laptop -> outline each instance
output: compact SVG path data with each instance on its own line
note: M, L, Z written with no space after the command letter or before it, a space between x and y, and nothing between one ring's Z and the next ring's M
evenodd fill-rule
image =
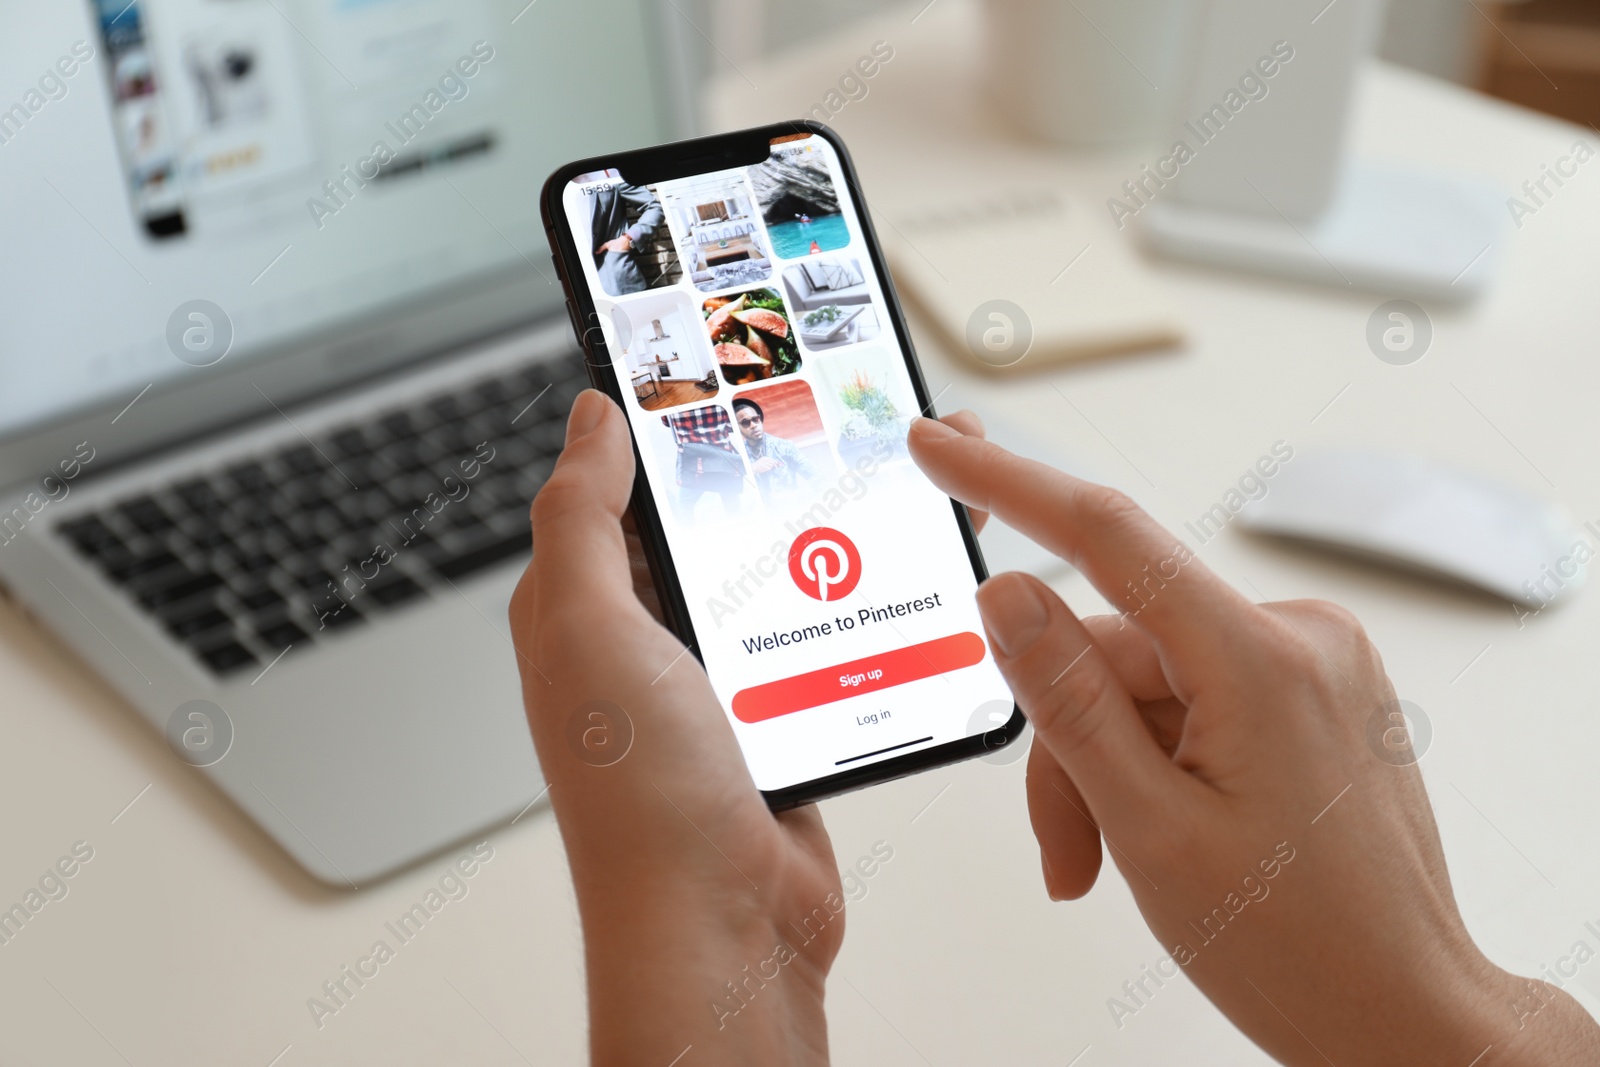
M686 135L685 18L655 1L359 0L82 0L17 7L0 42L0 68L12 73L0 102L4 327L0 332L0 579L9 595L56 635L308 872L328 884L356 888L529 809L544 791L526 725L505 609L530 553L527 507L555 462L571 400L587 383L538 218L537 193L546 173L572 158Z

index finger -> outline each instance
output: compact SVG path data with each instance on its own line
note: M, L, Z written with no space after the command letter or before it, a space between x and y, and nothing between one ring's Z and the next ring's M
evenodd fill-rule
M986 430L980 418L969 409L964 409L942 416L939 420L959 430L966 435L982 438L986 437ZM989 517L987 512L976 508L968 507L968 512L975 533L981 533L987 524Z
M1077 567L1107 600L1129 615L1155 639L1165 658L1193 677L1223 662L1240 623L1255 611L1254 606L1201 563L1186 546L1124 495L1013 454L992 443L922 417L912 424L909 443L915 462L942 491L971 508L983 509Z

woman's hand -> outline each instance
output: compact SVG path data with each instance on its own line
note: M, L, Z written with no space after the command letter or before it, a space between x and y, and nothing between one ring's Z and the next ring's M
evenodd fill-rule
M1378 655L1353 616L1330 604L1308 601L1255 605L1239 595L1127 498L923 418L909 434L913 457L939 487L970 508L986 511L1073 563L1122 614L1080 620L1044 583L1017 573L991 578L977 594L996 659L1037 732L1026 779L1029 807L1050 895L1061 900L1087 893L1099 870L1103 837L1153 932L1202 991L1263 1049L1285 1064L1571 1064L1600 1062L1600 1029L1575 1002L1549 985L1511 976L1490 964L1473 943L1459 916L1424 784L1411 760L1381 760L1368 739L1383 732L1395 696Z
M532 506L534 557L513 598L510 613L529 721L571 867L585 939L593 1063L667 1065L693 1045L688 1064L824 1064L828 1054L823 999L825 977L842 943L843 896L830 842L814 806L772 815L750 777L731 729L699 663L637 597L622 523L634 478L634 459L624 415L601 393L586 390L573 406L564 453Z

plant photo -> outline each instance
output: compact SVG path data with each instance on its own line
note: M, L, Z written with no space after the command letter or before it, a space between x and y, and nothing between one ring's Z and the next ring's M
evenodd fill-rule
M850 465L863 455L907 457L905 441L911 419L918 413L915 400L905 383L898 356L876 348L869 348L814 363L818 380L818 394L828 406L832 424L838 428L837 449L845 464Z

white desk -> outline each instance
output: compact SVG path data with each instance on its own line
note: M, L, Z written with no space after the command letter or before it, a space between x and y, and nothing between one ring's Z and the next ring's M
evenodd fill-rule
M305 1003L427 890L445 859L355 895L318 888L200 781L55 642L7 608L0 610L0 902L11 903L80 838L96 856L0 955L0 1064L192 1064L299 1065L580 1063L585 1033L577 922L558 839L543 810L491 835L496 859L319 1032ZM1443 456L1559 498L1584 519L1600 518L1600 480L1590 427L1600 396L1595 350L1594 252L1600 233L1600 162L1591 163L1514 237L1499 284L1478 308L1436 313L1433 351L1411 368L1383 365L1364 347L1363 326L1379 298L1158 265L1193 340L1187 350L1087 364L1009 388L967 372L922 335L918 343L942 409L968 406L1005 419L1075 466L1125 486L1174 528L1212 504L1275 439L1301 447L1358 441ZM839 1064L1243 1064L1267 1062L1189 986L1172 982L1118 1031L1105 1002L1160 953L1114 871L1082 903L1048 903L1024 811L1021 764L953 767L823 805L842 865L884 839L896 853L849 912L849 935L830 990L832 1048ZM1259 543L1229 531L1202 550L1212 567L1265 597L1329 596L1357 611L1378 641L1401 695L1427 709L1437 734L1423 761L1468 925L1500 962L1533 968L1562 956L1600 914L1600 860L1591 826L1600 804L1599 592L1518 628L1506 606ZM892 216L895 190L949 151L1018 154L980 131L962 87L971 72L957 45L972 29L958 0L945 0L912 25L914 7L790 65L745 64L761 92L738 82L740 119L777 119L805 111L876 38L891 41L897 56L834 121L855 146L868 193ZM1356 140L1371 155L1457 165L1517 186L1577 138L1576 130L1392 70L1376 70L1367 81ZM875 150L874 128L939 121L946 135L917 156ZM1064 180L1097 204L1127 175L1127 157L1069 168ZM1082 610L1095 600L1070 577L1060 585ZM1576 979L1600 994L1600 961ZM1066 406L1047 380L1067 389L1081 414Z

